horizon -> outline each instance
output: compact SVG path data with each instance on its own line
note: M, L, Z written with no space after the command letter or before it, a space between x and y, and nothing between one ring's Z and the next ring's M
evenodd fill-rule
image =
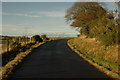
M2 35L27 35L25 34L29 35L27 36L32 35L44 33L67 33L65 34L73 33L74 36L75 36L74 34L78 34L78 32L74 30L76 29L70 28L69 24L66 24L64 16L65 16L65 13L66 9L70 7L74 3L54 3L56 2L51 3L41 2L43 3L38 3L34 2L32 3L26 2L28 3L22 2L14 3L5 3L3 2L2 4L3 8L2 12L3 18L3 29Z
M65 18L64 19L65 13L65 11L69 8L75 3L73 2L31 2L3 2L2 5L2 13L1 11L2 17L2 34L0 35L17 36L24 36L22 35L32 36L38 34L52 34L56 35L71 36L71 37L76 36L79 34L79 29L77 32L76 28L73 28L67 24ZM111 10L115 9L117 7L111 3L106 3L104 4L103 4L106 9Z

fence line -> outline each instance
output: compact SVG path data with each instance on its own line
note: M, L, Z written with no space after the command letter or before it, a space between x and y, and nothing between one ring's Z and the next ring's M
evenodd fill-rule
M1 44L2 50L1 49L0 53L8 52L11 51L14 47L19 45L24 46L25 46L29 43L33 43L34 42L32 38L30 37L10 37L12 38L8 37L4 37L6 38L2 39L2 46Z

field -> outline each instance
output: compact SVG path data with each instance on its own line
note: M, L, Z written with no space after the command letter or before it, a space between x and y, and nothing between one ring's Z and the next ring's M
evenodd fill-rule
M7 44L7 40L1 40L0 49L0 53L6 52L7 50L7 46L8 48ZM9 44L12 44L12 40L8 41L11 43ZM12 45L8 46L11 48L12 48Z
M28 40L26 41L26 39L22 39L23 37L21 37L19 39L21 39L21 40L16 39L17 37L7 37L8 39L4 39L5 37L3 37L3 39L0 40L0 53L4 53L7 52L8 50L11 51L14 48L14 46L16 46L17 45L17 43L20 43L21 45L24 45L33 41L30 41L30 38L28 38ZM10 38L10 39L9 39Z

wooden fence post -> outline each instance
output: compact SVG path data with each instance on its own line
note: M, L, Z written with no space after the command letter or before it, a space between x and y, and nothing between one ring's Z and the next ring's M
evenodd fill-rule
M6 39L7 43L7 52L9 52L9 39Z

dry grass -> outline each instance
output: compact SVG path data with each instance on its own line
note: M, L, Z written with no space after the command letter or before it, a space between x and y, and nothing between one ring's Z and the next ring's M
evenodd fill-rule
M81 54L93 62L99 65L100 66L101 66L107 70L111 71L110 72L110 75L113 76L115 75L113 75L115 72L116 76L118 74L120 74L119 69L119 65L120 67L118 60L118 45L114 45L110 46L107 47L101 44L101 42L95 40L97 39L92 38L94 39L90 38L86 38L85 36L80 36L82 37L75 38L71 40L68 41L69 43L73 48L75 50L79 51L80 55ZM109 74L108 71L107 74Z
M19 53L13 60L9 62L3 67L2 66L2 71L1 69L0 73L2 73L2 76L0 76L4 79L6 79L7 78L9 74L11 74L14 68L21 62L22 62L22 61L24 58L25 57L35 48L45 43L46 42L41 42L43 43L38 43L34 45L29 49L24 52Z
M7 43L5 41L3 45L2 43L0 46L0 54L7 52ZM21 44L21 46L25 46L25 45L30 43L34 43L34 41L28 41L30 42L25 43L27 42L20 42ZM12 41L11 40L9 47L9 51L13 50L13 46L15 45L11 45Z

